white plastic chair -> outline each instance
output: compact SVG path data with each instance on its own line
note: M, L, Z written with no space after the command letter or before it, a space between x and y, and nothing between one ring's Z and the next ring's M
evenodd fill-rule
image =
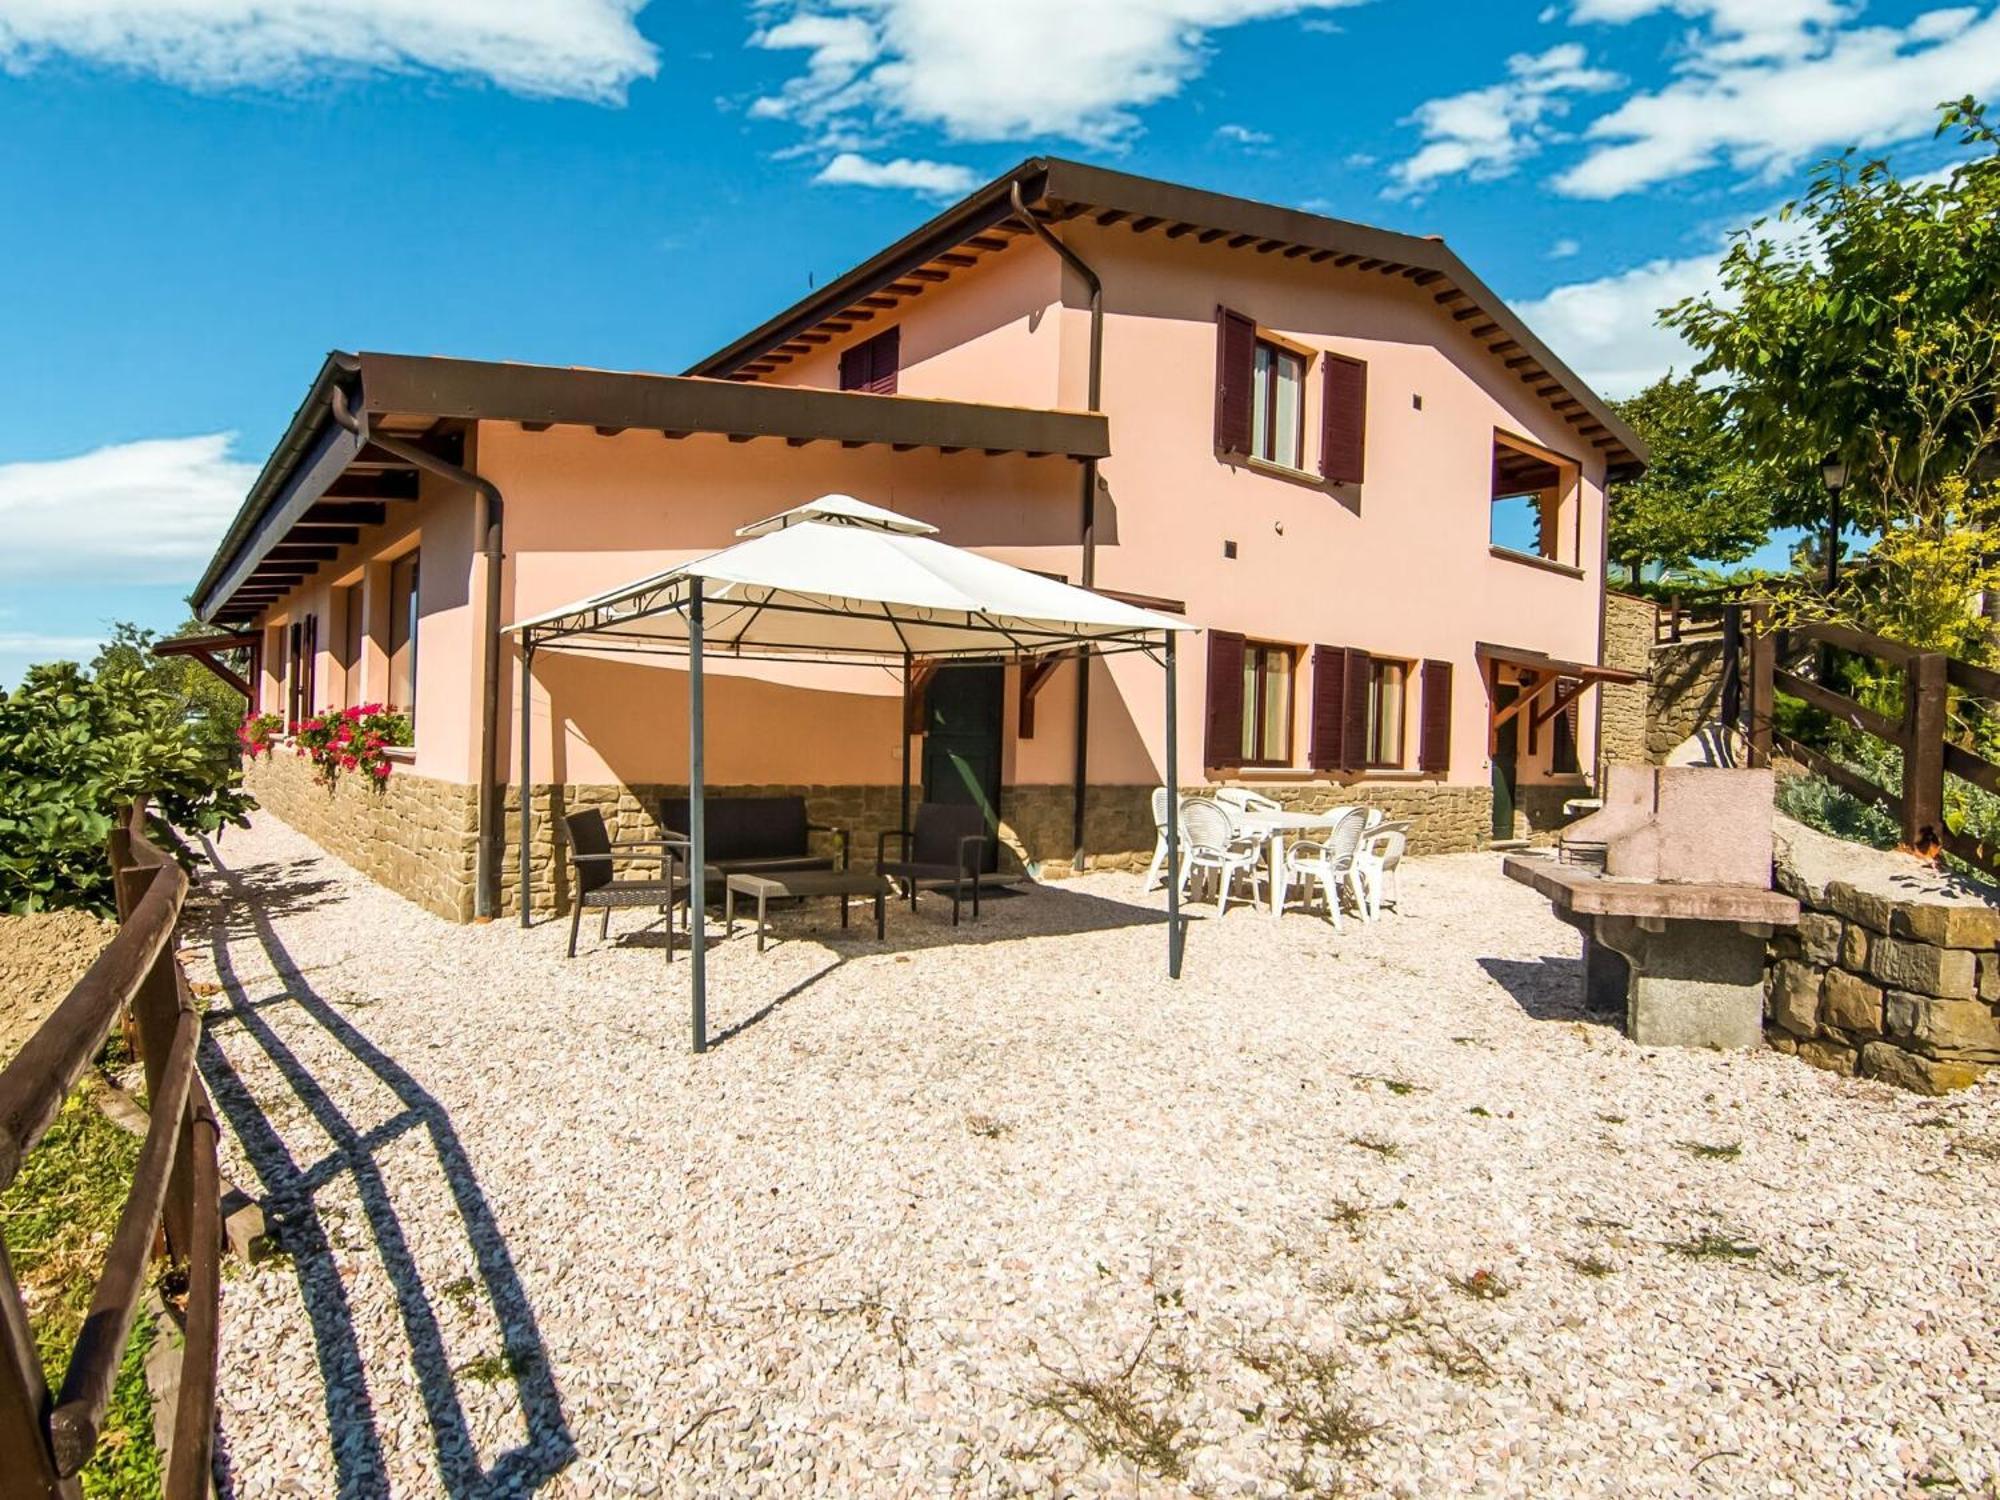
M1406 850L1410 821L1400 820L1380 824L1366 830L1355 855L1355 864L1364 898L1363 907L1367 920L1378 920L1384 906L1394 907L1401 915L1399 865Z
M1182 824L1187 840L1185 855L1188 868L1213 872L1217 882L1218 918L1226 913L1231 888L1238 875L1249 874L1253 887L1252 906L1256 884L1263 867L1264 841L1247 837L1238 831L1225 808L1208 799L1190 799L1182 802Z
M1168 856L1166 825L1168 794L1166 787L1153 789L1151 802L1152 814L1156 832L1156 847L1145 877L1144 888L1148 892L1158 883L1162 883ZM1186 894L1191 866L1188 859L1189 842L1184 814L1178 840L1181 846L1180 883L1182 894ZM1183 810L1189 799L1182 798Z
M1245 812L1278 812L1283 810L1283 805L1276 800L1247 788L1226 786L1213 789L1211 796L1219 803Z
M1288 883L1299 881L1316 882L1321 890L1335 931L1343 930L1341 907L1343 892L1353 897L1357 908L1365 917L1366 908L1355 857L1366 827L1366 810L1358 807L1344 811L1320 840L1296 840L1285 851Z

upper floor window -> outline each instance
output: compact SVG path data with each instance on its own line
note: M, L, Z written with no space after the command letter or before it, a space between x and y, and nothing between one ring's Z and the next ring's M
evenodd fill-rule
M1215 449L1225 457L1236 456L1301 473L1308 470L1307 413L1311 389L1306 374L1316 354L1260 329L1253 319L1227 308L1219 308L1215 412ZM1364 478L1367 395L1367 364L1329 350L1318 352L1318 474L1331 485L1359 485Z
M1305 357L1262 338L1256 342L1253 363L1253 389L1251 457L1296 470L1303 466Z
M893 327L843 351L841 356L839 376L841 390L883 394L897 394L900 359L900 328Z
M1502 551L1572 565L1578 562L1580 511L1579 498L1580 466L1572 460L1511 435L1497 432L1493 440L1490 545Z

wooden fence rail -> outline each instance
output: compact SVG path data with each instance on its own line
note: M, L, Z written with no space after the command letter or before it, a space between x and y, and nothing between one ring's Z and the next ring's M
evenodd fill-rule
M196 1500L210 1491L214 1427L221 1228L216 1122L195 1066L201 1021L174 953L174 933L188 887L187 875L145 836L146 810L141 803L109 841L121 925L113 941L0 1075L0 1190L13 1181L23 1161L55 1120L66 1097L129 1008L146 1079L150 1121L132 1183L59 1393L47 1389L24 1302L0 1239L0 1497L74 1497L81 1493L78 1474L96 1450L119 1366L147 1278L155 1240L164 1228L167 1253L186 1266L183 1364L164 1487L168 1500Z
M2000 674L1848 627L1816 622L1772 630L1767 604L1731 604L1723 635L1749 662L1742 672L1748 701L1725 702L1725 718L1745 726L1751 765L1767 765L1775 748L1854 795L1878 805L1898 819L1903 846L1926 857L1942 850L1990 873L2000 874L2000 852L1949 827L1943 810L1946 773L2000 793L2000 766L1948 737L1951 689L2000 700ZM1781 691L1854 730L1897 748L1901 753L1901 783L1896 789L1880 786L1813 746L1778 731L1772 719L1776 696ZM1834 650L1870 658L1901 677L1901 716L1894 719L1826 685ZM1822 668L1811 678L1794 669L1816 654Z

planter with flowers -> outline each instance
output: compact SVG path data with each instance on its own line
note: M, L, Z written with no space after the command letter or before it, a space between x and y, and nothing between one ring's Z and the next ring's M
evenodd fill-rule
M342 772L360 773L373 785L382 785L392 773L388 749L412 744L411 722L406 715L389 711L379 704L366 704L320 715L292 726L296 753L312 761L319 779L331 789Z
M274 713L254 713L247 716L237 731L237 738L244 753L251 759L269 755L279 734L284 726L281 716Z

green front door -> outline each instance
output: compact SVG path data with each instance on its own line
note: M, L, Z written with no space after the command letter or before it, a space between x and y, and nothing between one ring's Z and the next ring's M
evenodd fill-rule
M999 665L942 666L931 678L925 690L925 733L922 770L922 794L925 801L979 806L985 814L988 837L985 869L998 869L998 805L1000 800L1005 669Z
M1499 728L1492 758L1492 779L1493 797L1492 834L1497 841L1514 839L1515 796L1519 719L1517 715ZM1519 698L1519 688L1511 684L1496 684L1493 690L1493 711L1496 715Z

